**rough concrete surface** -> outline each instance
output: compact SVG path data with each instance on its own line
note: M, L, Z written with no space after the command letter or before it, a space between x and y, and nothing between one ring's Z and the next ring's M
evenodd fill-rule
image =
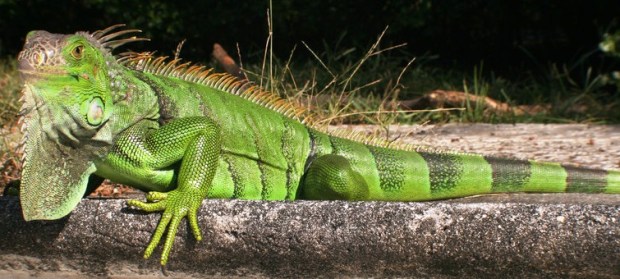
M417 203L300 201L280 202L226 200L205 200L198 215L204 241L196 242L188 231L186 223L181 225L166 271L170 278L190 277L370 277L465 278L620 278L620 195L552 194L511 194ZM159 248L150 260L142 260L142 253L159 218L159 214L147 214L126 208L124 200L83 200L70 216L57 221L23 221L17 197L0 197L0 277L23 278L79 278L86 276L121 278L148 278L164 276L158 265ZM606 148L607 152L589 153L595 163L612 166L618 159L618 128L613 126L610 130L594 132L594 144L586 139L584 145ZM486 148L484 142L511 129L507 125L491 134L483 127L474 148ZM455 136L458 140L442 137L436 144L443 147L443 140L465 147L468 135L464 132ZM576 143L584 138L574 133L592 133L591 128L567 129ZM500 146L508 153L512 145L523 146L523 142L516 140ZM514 151L515 157L532 157L526 152ZM590 164L577 158L576 164ZM558 150L547 149L546 153L558 153ZM549 133L548 138L557 137L557 133ZM603 143L611 144L607 146L596 146ZM553 143L552 147L565 145ZM569 153L570 148L560 150Z
M412 203L300 201L296 202L275 202L210 200L205 202L198 216L205 241L196 243L183 225L176 239L168 269L170 276L240 276L266 277L401 276L447 278L476 277L541 277L620 278L620 197L608 195L563 195L537 195L540 199L518 195L503 195L436 202ZM126 209L123 200L84 200L69 217L59 221L23 222L17 198L0 198L0 233L4 238L0 245L0 270L7 272L26 272L31 277L55 271L71 274L117 277L136 276L162 276L157 259L143 260L141 254L159 217L155 214L148 215ZM583 204L581 196L588 196L591 203Z

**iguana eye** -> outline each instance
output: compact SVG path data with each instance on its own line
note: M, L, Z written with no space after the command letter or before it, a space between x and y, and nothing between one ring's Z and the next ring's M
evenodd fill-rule
M78 45L71 51L71 55L76 59L81 59L83 55L83 51L84 47L83 45Z
M88 124L95 126L99 125L103 122L104 114L104 105L102 99L98 97L92 99L89 105L88 111L86 117L87 115L87 120Z

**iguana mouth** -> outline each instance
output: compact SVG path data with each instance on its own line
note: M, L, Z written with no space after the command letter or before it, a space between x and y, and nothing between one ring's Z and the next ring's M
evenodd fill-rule
M46 72L41 71L29 70L25 70L20 67L18 70L22 78L22 80L38 78L42 78L51 76L60 75L66 75L69 73L65 71L58 71L60 70L54 71L44 71Z
M19 53L18 58L18 70L23 80L28 80L33 78L42 77L52 76L57 75L65 75L69 73L64 70L60 69L56 67L47 67L43 65L38 65L35 67L36 60L46 60L43 58L35 58L38 57L45 57L45 50L39 50L35 52L31 50L24 50Z

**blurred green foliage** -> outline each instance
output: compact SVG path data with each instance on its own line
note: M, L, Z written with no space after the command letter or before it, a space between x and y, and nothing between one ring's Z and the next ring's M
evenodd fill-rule
M620 61L620 29L616 29L607 33L603 34L602 40L599 45L600 50L607 55L614 58L616 61ZM616 92L620 94L620 69L616 68L607 73L603 75L603 82L607 84L611 84L616 86Z

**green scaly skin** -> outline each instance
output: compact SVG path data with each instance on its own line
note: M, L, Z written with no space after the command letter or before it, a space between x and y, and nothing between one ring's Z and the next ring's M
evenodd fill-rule
M352 200L421 201L502 192L569 192L620 193L620 172L577 168L559 164L509 160L475 155L390 149L329 135L302 123L294 110L276 98L226 75L209 75L198 68L160 60L147 54L134 54L121 59L110 54L113 47L141 39L133 37L122 39L121 35L137 30L113 31L117 26L90 34L82 32L72 35L60 35L39 31L29 33L18 61L25 81L23 101L24 143L24 166L20 191L23 214L26 220L60 218L70 213L84 195L93 174L148 191L147 201L130 200L127 205L151 212L164 212L144 255L147 259L159 243L164 232L168 230L161 257L161 264L166 265L180 221L187 217L195 238L201 240L196 214L204 198L231 198L255 200L335 199Z

